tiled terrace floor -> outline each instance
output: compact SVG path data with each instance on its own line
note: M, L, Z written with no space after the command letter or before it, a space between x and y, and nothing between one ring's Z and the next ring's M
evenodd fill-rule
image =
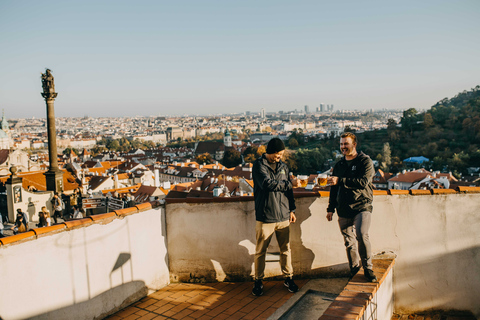
M186 283L171 284L131 305L126 308L107 318L111 320L124 319L183 319L187 320L194 319L266 319L287 301L294 294L287 291L282 281L264 281L264 295L260 297L254 297L251 293L253 282L227 283L186 284ZM309 280L297 280L297 285L302 288Z
M424 314L404 315L400 315L396 314L393 316L391 320L476 320L476 318L472 315L451 315L447 313L437 312L431 312L433 313Z

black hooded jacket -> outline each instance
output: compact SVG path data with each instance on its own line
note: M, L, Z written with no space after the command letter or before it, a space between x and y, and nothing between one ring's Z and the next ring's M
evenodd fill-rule
M374 169L372 159L362 152L359 152L356 158L354 158L349 164L344 157L335 164L332 175L339 178L337 185L331 187L327 212L335 212L335 208L340 217L348 218L352 218L357 214L364 211L372 212L373 208L372 204L373 200L373 188L372 181L374 174Z
M253 167L254 194L255 204L256 220L267 223L282 222L290 219L290 212L295 211L295 202L293 194L292 183L289 178L289 171L287 165L281 161L277 163L276 171L271 168L264 154L254 162Z

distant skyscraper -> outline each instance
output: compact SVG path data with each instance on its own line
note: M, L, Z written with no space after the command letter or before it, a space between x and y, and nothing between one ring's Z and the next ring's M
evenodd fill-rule
M305 105L304 107L305 113L309 113L309 109L308 105Z
M265 117L265 110L263 107L261 110L261 118L264 119Z
M322 112L325 112L325 106L322 102L320 105L320 110L318 111Z

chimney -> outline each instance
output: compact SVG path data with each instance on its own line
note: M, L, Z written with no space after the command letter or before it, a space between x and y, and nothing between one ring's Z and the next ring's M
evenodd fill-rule
M155 181L154 183L155 187L159 187L160 185L159 175L159 171L160 170L156 169L154 171L154 181Z
M218 197L222 192L223 191L221 187L215 186L217 187L214 187L213 191L213 195L214 197Z

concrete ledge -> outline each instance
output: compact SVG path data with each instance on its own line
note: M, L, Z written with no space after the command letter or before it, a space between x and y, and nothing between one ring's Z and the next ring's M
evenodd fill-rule
M32 239L35 237L35 233L32 231L28 231L26 232L20 233L16 235L11 236L2 238L1 237L0 242L4 245L10 244L16 242L23 242L23 241Z
M145 202L147 203L143 203L136 205L136 207L139 212L144 210L148 210L152 208L152 204L149 202Z
M118 217L128 215L151 209L162 205L158 202L153 201L140 204L135 207L123 209L102 214L94 215L85 218L66 221L62 223L47 227L31 229L30 231L12 236L8 236L0 239L0 245L4 245L32 240L51 234L69 230L70 229L80 227L99 222L105 224L110 222Z
M65 229L66 227L66 225L62 223L63 224L52 225L52 226L37 228L31 230L37 235L37 236L53 232Z
M429 190L423 190L411 189L410 191L409 189L410 195L431 195L431 191Z
M363 318L370 318L370 304L375 303L375 313L377 309L382 310L378 319L384 319L381 314L389 316L388 319L390 319L392 315L388 305L387 306L379 305L382 303L388 304L388 302L393 301L393 292L389 298L390 291L386 287L387 296L387 301L380 301L383 297L376 299L383 287L392 286L392 269L395 263L394 259L374 259L374 272L378 279L378 283L371 283L366 281L362 270L350 280L345 288L323 313L319 320L330 320L353 319L357 320ZM375 317L371 319L377 319Z
M85 218L76 220L71 220L63 222L63 223L66 227L70 229L76 227L89 224L92 223L93 220L89 217Z
M409 190L402 190L391 189L387 190L388 194L391 195L407 195L409 194Z
M466 193L480 193L480 187L474 187L461 186L457 187L457 189L459 192Z
M457 192L455 190L451 189L433 189L431 190L430 190L432 194L456 194Z
M394 189L384 190L373 190L373 196L398 195L411 195L415 196L420 195L454 194L463 193L480 193L480 187L457 187L457 190L449 189L416 190L418 189L410 190L398 190ZM200 203L233 202L255 201L253 196L216 197L189 197L187 192L184 197L172 198L166 198L165 200L167 204L183 203ZM306 191L303 187L296 190L294 188L294 198L324 197L329 197L331 191L321 190Z
M115 211L116 215L119 216L125 216L133 214L138 212L138 211L137 207L129 207L131 208L126 208L118 210Z
M116 213L114 212L108 212L108 213L93 215L90 216L90 217L93 221L97 221L106 219L110 218L114 218L116 217Z

